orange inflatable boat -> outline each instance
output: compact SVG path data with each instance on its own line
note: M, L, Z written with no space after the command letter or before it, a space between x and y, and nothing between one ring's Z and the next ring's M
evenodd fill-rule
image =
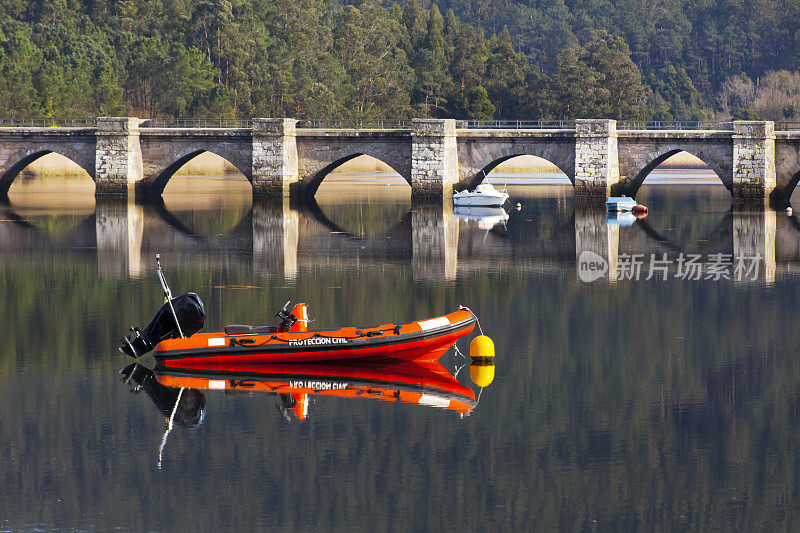
M443 316L401 324L388 323L372 327L346 327L334 330L308 331L307 304L299 303L289 312L289 301L275 316L281 319L277 326L229 325L219 332L199 333L205 322L205 308L197 294L189 293L173 298L164 278L157 255L158 275L164 290L165 302L145 328L131 327L132 334L122 339L121 352L136 358L154 349L156 362L169 361L171 366L192 367L198 364L236 364L354 362L379 359L436 361L459 339L472 331L476 323L475 315L465 307Z
M157 362L168 361L171 367L191 367L202 364L318 363L336 361L356 362L365 360L394 359L409 361L437 361L458 339L474 330L475 317L468 310L459 310L443 316L404 324L384 324L372 327L345 327L337 330L319 331L306 331L302 318L288 328L268 326L260 327L233 325L220 332L196 333L190 337L164 340L157 344L153 355ZM305 304L298 304L289 316L297 316L299 306L305 311Z

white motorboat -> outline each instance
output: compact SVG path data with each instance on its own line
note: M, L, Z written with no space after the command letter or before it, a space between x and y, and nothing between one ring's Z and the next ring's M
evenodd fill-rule
M481 183L471 192L466 190L453 194L454 206L482 206L486 207L491 206L498 207L502 205L509 197L508 193L503 190L498 190L488 183Z

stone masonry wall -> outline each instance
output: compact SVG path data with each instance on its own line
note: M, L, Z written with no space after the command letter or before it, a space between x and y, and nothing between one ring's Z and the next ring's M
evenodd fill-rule
M774 123L770 121L734 121L733 148L733 187L732 191L734 204L763 205L775 188L776 184L775 149L775 142Z
M341 164L362 154L375 158L388 165L410 183L411 163L411 140L409 132L395 131L363 130L344 131L338 130L302 130L298 133L297 148L299 161L298 166L302 195L313 196L328 173Z
M414 119L412 132L411 175L412 198L425 201L435 201L440 202L452 196L453 184L457 183L459 175L457 142L454 119Z
M528 155L540 157L559 167L572 182L574 178L574 161L575 151L574 130L521 130L463 129L457 131L460 181L456 186L460 189L472 189L485 179L488 173L503 161L515 156Z
M14 180L26 166L47 153L55 153L65 156L82 168L93 178L95 174L96 141L94 128L66 128L62 129L50 128L0 128L0 199L7 193Z
M142 158L139 139L139 129L140 119L129 117L99 117L97 121L95 167L96 197L126 197L130 195L136 182L141 180L143 171Z
M145 128L140 133L140 145L142 153L144 183L137 190L146 190L147 195L160 195L175 172L199 153L205 151L224 158L250 180L252 168L252 149L251 132L247 129L214 130L151 128Z
M100 117L95 128L0 128L0 196L6 194L15 176L35 159L49 152L61 153L88 170L95 180L97 197L127 197L137 182L160 191L153 177L169 178L169 171L205 149L223 155L252 180L254 197L281 197L307 188L330 167L363 152L386 162L410 181L414 199L437 202L449 201L454 185L465 186L505 158L523 154L539 155L559 165L569 176L574 168L575 199L580 203L601 203L613 190L634 192L649 170L674 152L685 149L705 160L731 190L735 204L760 204L775 195L783 195L785 202L800 179L800 131L779 132L777 142L773 122L735 121L733 131L617 131L615 120L577 120L575 130L461 130L457 133L454 120L415 119L411 130L301 130L301 143L299 147L294 119L253 119L253 129L199 128L141 128L140 119L128 117Z
M281 198L289 193L290 185L298 181L298 161L296 141L296 119L269 119L259 118L253 119L252 140L252 177L253 195L257 198Z
M618 155L616 121L610 120L578 119L576 123L575 140L575 198L577 202L591 204L604 202L610 193L611 187L617 183L619 179Z
M684 151L697 157L710 167L729 190L732 188L732 164L731 133L722 131L674 130L624 131L618 133L618 151L619 181L613 192L634 197L646 179L655 168L676 153Z

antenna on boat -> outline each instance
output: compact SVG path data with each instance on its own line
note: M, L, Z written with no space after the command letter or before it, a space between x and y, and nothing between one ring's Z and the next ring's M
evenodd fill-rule
M157 274L163 290L164 292L164 297L169 306L177 327L180 338L185 338L172 303L172 294L166 280L160 264L160 254L156 254L157 270Z

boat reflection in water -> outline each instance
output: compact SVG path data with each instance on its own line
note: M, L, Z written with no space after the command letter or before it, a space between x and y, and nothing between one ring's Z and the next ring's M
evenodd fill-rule
M499 224L505 224L509 217L508 213L501 207L455 206L453 212L457 219L463 220L469 223L475 223L479 229L490 230L495 226Z
M219 365L190 369L159 366L152 370L135 362L120 371L123 381L135 392L143 391L150 397L166 420L167 427L159 449L159 466L168 435L175 425L192 428L200 425L204 419L206 404L205 391L223 391L228 394L260 392L277 397L279 410L286 420L306 420L309 416L309 404L317 396L375 400L422 405L452 411L462 417L469 414L478 404L478 398L472 389L459 383L455 376L449 372L438 362L415 363L396 360L385 360L356 366L313 364ZM481 388L488 383L478 383Z
M309 396L331 396L343 398L357 398L416 404L450 410L463 415L470 413L477 404L475 392L462 384L438 362L418 363L390 361L356 366L309 364L226 365L192 369L161 367L152 370L137 364L130 365L121 371L126 382L136 389L143 389L167 418L175 409L174 422L183 426L197 425L202 419L205 401L202 391L249 392L261 392L278 397L281 409L287 419L305 420L308 416ZM179 400L179 390L184 391Z

